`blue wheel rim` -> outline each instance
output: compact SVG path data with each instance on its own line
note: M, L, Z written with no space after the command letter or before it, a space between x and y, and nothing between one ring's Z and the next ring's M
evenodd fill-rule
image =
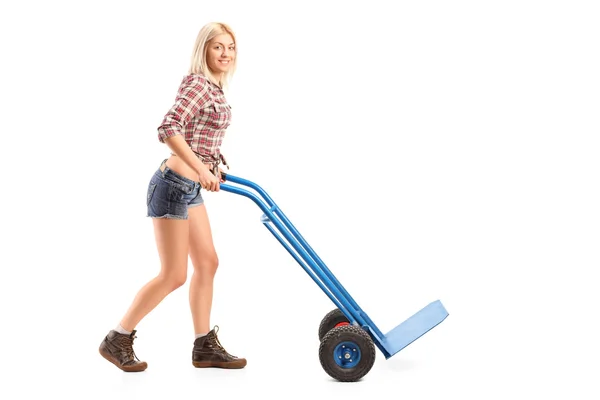
M360 348L356 343L349 341L345 341L338 344L335 348L333 352L333 356L336 364L342 368L352 368L356 366L360 361L361 357L361 353Z

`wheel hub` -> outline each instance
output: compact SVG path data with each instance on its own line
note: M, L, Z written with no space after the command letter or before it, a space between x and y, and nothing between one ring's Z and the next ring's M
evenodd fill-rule
M334 358L337 365L343 368L352 368L356 366L359 362L361 357L360 349L356 343L346 341L338 344L334 350Z

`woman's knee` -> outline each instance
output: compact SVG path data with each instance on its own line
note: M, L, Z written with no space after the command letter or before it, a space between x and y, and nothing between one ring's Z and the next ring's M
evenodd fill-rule
M198 261L194 266L194 271L202 276L208 277L212 277L216 274L219 264L218 256L215 254L209 255L211 256L206 256L202 259Z
M185 269L175 272L174 271L170 272L161 272L160 276L167 287L170 291L175 290L184 285L187 279L187 273Z

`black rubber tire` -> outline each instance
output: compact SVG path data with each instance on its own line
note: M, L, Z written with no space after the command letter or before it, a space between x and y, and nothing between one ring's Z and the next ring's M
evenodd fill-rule
M372 339L366 331L359 327L350 325L336 327L330 330L321 341L319 349L319 356L320 362L325 372L331 377L341 382L354 382L360 380L370 371L374 364L376 357L376 349ZM335 347L343 342L351 342L359 348L361 357L357 364L350 368L343 368L336 363L334 353Z
M318 332L319 341L322 341L326 334L338 324L344 322L349 323L349 321L340 309L336 308L325 315L321 322L319 327Z

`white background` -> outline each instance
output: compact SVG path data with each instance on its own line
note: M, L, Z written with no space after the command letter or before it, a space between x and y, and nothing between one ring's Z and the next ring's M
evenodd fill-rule
M203 1L3 2L0 14L2 159L1 332L2 398L127 399L144 398L319 398L327 396L427 399L536 398L551 394L561 398L598 399L598 326L599 206L600 13L594 1L522 1L321 2ZM239 70L227 95L235 115L223 147L234 173L264 187L377 325L386 332L433 300L440 299L451 314L441 325L386 362L380 352L374 367L362 382L345 386L330 380L319 365L317 330L321 317L334 306L260 222L261 210L249 199L224 192L205 194L220 258L212 322L220 326L220 340L231 353L249 358L248 368L240 371L195 370L190 363L193 333L185 286L170 296L138 326L137 354L150 365L143 374L124 374L101 358L96 350L104 335L117 324L139 288L159 271L151 220L144 217L147 182L169 150L157 141L156 128L173 101L200 26L209 21L227 21L238 34Z

